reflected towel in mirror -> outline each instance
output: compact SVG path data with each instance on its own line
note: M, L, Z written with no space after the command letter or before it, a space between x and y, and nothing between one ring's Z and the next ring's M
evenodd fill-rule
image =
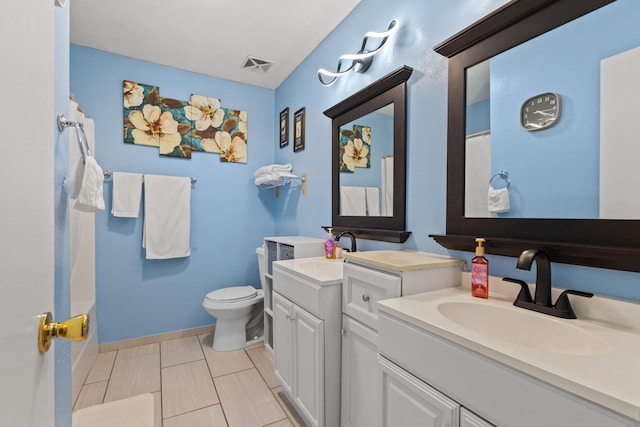
M488 206L489 212L494 213L504 213L510 211L510 205L508 189L507 188L495 189L491 186L489 186L488 195Z

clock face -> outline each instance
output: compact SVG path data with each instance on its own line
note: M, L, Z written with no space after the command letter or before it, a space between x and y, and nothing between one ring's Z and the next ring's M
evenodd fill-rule
M559 121L561 112L561 100L559 95L554 93L545 93L533 97L527 100L522 104L520 117L522 127L529 131L539 131L551 127Z

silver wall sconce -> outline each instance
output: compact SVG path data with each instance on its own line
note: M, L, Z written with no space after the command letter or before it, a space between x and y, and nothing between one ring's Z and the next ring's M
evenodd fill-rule
M370 65L374 56L383 46L391 35L397 30L399 23L397 19L393 19L389 25L387 30L383 32L367 32L364 36L361 48L356 54L346 54L339 57L337 68L335 72L329 71L323 68L319 69L317 73L320 83L325 86L331 86L337 79L337 78L352 71L362 73L366 72ZM371 38L382 39L377 47L373 49L366 49L367 41Z

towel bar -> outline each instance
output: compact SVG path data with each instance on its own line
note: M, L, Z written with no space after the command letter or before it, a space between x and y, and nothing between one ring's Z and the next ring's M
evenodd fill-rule
M111 178L113 174L114 173L108 170L104 170L103 173L105 178ZM191 183L193 184L197 182L197 178L193 177L191 177ZM143 176L143 181L144 179L144 174Z

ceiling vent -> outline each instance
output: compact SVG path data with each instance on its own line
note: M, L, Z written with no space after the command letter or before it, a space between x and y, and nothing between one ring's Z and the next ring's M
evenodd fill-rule
M242 63L244 64L240 68L257 71L267 72L273 64L273 62L267 60L261 59L251 56L247 56L246 60Z

